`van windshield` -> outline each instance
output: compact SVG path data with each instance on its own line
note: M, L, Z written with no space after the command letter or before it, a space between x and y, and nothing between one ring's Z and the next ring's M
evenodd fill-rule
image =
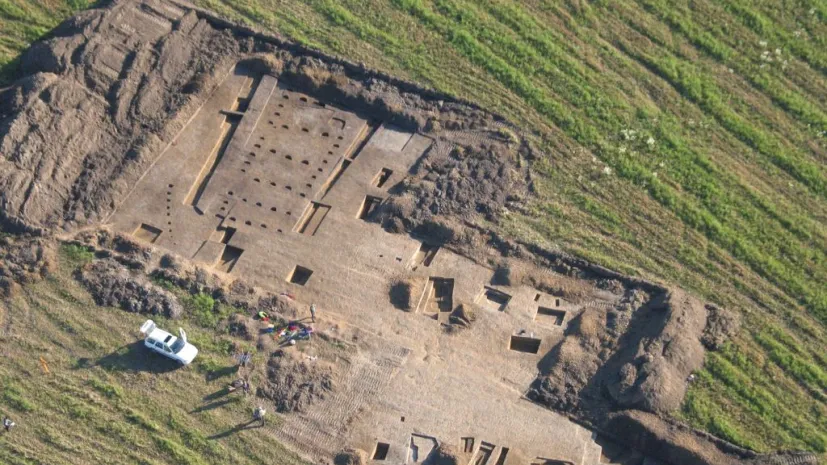
M170 347L174 353L177 353L181 351L184 347L186 343L180 338L176 338L176 339Z

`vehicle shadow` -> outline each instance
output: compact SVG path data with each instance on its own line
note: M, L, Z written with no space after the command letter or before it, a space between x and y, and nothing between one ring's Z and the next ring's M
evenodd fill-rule
M207 439L214 440L223 438L231 435L243 430L261 427L258 421L254 419L247 422L241 423L230 429L226 431L207 437Z
M121 347L110 354L98 359L96 365L110 371L139 372L164 373L173 371L181 367L180 363L157 354L144 346L144 342L140 340Z

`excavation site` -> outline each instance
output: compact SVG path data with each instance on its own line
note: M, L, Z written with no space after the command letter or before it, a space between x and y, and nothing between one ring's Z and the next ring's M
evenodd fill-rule
M492 465L705 464L815 464L815 455L788 453L760 455L684 425L667 414L678 409L706 351L714 350L737 330L737 320L728 310L703 302L677 287L626 276L562 253L517 242L494 232L493 225L532 195L531 163L543 156L517 126L477 106L234 23L181 1L119 0L70 19L29 50L20 60L25 76L0 92L0 221L18 244L40 243L40 254L10 254L5 260L29 271L63 243L94 252L94 258L77 272L77 279L100 305L162 318L168 329L192 326L176 292L208 294L218 303L240 309L220 323L222 330L256 348L249 374L254 390L244 401L268 410L265 427L237 433L271 435L309 463ZM0 266L5 293L40 278Z

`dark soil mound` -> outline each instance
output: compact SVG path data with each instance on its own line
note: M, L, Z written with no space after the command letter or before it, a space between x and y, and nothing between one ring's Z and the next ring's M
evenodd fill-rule
M258 333L259 325L254 319L246 315L238 314L232 314L227 323L227 330L231 335L242 338L248 341L251 341L255 339Z
M303 354L290 351L277 351L269 360L267 366L267 381L258 390L258 395L274 401L277 411L282 412L302 411L316 400L325 397L335 388L335 372L332 365L326 363L319 359L311 360L304 358Z
M46 276L55 264L54 253L54 243L41 238L4 236L0 238L0 297L11 297L16 291L20 285L36 282Z
M426 284L426 280L424 277L412 276L406 277L399 277L392 280L389 290L390 301L393 306L401 310L408 311L412 311L416 310L417 300L422 293Z
M334 460L334 465L366 465L368 461L366 452L360 449L347 449L337 454Z
M470 462L471 454L466 452L461 451L456 447L448 444L442 443L431 454L428 459L428 465L464 465Z
M509 204L520 202L527 194L525 171L518 166L517 161L531 152L528 146L505 140L500 140L503 136L496 132L481 132L476 136L485 142L478 144L464 145L465 140L461 137L454 135L456 142L438 141L425 157L415 166L413 175L397 188L396 195L382 205L376 219L388 230L413 232L437 243L446 243L456 239L454 232L449 229L441 231L434 229L436 223L445 218L473 222L476 216L490 220L496 220Z
M162 315L172 318L177 318L181 316L183 310L174 295L150 282L143 273L134 273L116 260L110 258L95 261L87 265L80 271L79 278L82 284L87 288L98 305L119 307L129 312Z

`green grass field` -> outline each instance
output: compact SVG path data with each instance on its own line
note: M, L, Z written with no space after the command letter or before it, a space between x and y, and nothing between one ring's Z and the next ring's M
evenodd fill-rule
M709 0L679 1L419 0L198 0L199 4L224 15L282 33L298 41L434 87L504 114L534 136L549 155L533 166L538 194L527 214L511 215L497 228L522 239L576 254L621 271L677 283L716 303L738 311L743 317L743 330L723 351L711 354L677 417L733 442L761 451L785 448L827 452L827 147L827 3L814 0ZM84 1L0 0L0 58L7 76L12 74L15 55L74 9L85 7Z
M96 307L89 295L70 275L87 257L75 250L64 249L58 271L45 281L26 287L22 294L0 306L0 336L3 340L0 368L0 410L19 424L10 434L0 434L0 463L11 465L36 464L89 464L158 465L171 463L191 465L222 464L262 464L300 465L305 463L284 448L267 428L242 428L251 418L254 401L239 394L226 395L225 386L236 377L232 352L233 343L249 344L215 332L214 322L204 319L197 297L184 304L193 316L180 323L154 318L161 328L174 331L181 324L200 351L195 363L183 369L157 355L148 355L137 330L146 317L111 308ZM259 371L250 378L254 388L263 375Z

